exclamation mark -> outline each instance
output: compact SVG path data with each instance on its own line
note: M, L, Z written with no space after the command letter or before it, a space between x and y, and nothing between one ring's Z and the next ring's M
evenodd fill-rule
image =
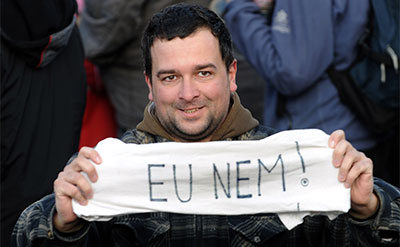
M300 152L299 143L296 141L295 140L297 152L300 158L303 171L304 174L305 172L305 167L304 160Z

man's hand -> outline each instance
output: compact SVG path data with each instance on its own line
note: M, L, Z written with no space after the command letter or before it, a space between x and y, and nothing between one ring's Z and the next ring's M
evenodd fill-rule
M338 181L343 182L346 188L351 188L351 209L349 213L354 217L361 219L365 219L375 214L379 207L379 201L377 197L373 192L373 165L371 159L367 158L363 153L356 150L349 142L345 140L345 133L341 130L337 130L330 135L329 142L329 147L334 148L333 157L333 165L339 169Z
M92 183L97 181L97 173L95 168L90 161L92 161L96 164L101 164L101 159L98 153L93 148L83 147L76 158L59 173L58 177L54 182L54 188L56 207L56 211L53 221L56 229L62 232L71 232L79 230L82 226L81 222L73 212L72 205L72 199L74 199L82 205L86 205L88 199L92 198L93 192L89 182L80 172L85 172L88 176Z

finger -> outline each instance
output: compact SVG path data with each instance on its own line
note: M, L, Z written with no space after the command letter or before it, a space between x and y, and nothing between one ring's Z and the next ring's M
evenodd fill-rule
M349 149L351 150L347 150L340 167L339 170L339 178L338 176L339 181L344 182L345 187L347 188L351 186L352 182L350 184L349 181L349 175L354 168L354 166L362 157L362 153L359 152L353 148ZM354 170L357 171L357 170L358 169ZM354 173L351 174L354 175Z
M93 194L93 191L90 183L87 178L83 174L79 172L72 171L70 172L66 172L61 175L61 177L64 181L73 185L77 187L82 193L85 197L89 199L92 198Z
M86 158L86 161L88 161L88 159L92 161L96 164L98 165L101 164L102 160L101 157L97 151L92 148L86 147L82 147L80 152L82 156ZM89 178L92 182L96 182L98 177L97 172L95 168L91 162L84 162L82 165L82 171L83 171L87 174Z
M342 140L336 144L332 155L332 162L335 167L340 167L342 163L342 161L347 151L351 149L352 147L350 143L344 140Z
M64 168L64 172L69 173L78 173L82 172L86 173L91 182L96 182L98 178L97 171L94 166L92 162L88 159L83 157L77 157L77 158Z
M97 151L95 149L88 147L82 147L79 152L79 156L82 156L93 161L94 163L99 164L102 162L101 158Z
M67 172L71 170L75 172L83 172L87 174L89 178L92 182L96 182L98 178L97 170L91 161L92 161L90 157L90 156L94 154L96 156L100 157L97 152L93 149L89 150L88 149L81 152L79 153L78 157L73 160L69 165L64 168L64 172L65 170Z
M330 136L328 142L329 147L333 148L337 147L336 146L340 141L345 140L345 132L342 130L335 130Z
M82 205L86 205L87 203L87 199L80 189L76 186L68 182L62 178L57 178L54 182L54 192L56 197L56 201L61 200L66 197L74 199L79 203Z
M370 177L372 178L372 161L368 158L366 158L364 154L363 157L359 160L353 164L350 170L347 175L346 180L344 184L346 188L350 188L357 179L363 174L369 174L371 175Z

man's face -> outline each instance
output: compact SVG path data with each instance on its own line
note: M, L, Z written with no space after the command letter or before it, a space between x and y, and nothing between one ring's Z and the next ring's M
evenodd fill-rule
M230 102L230 94L238 89L235 81L236 71L236 59L230 66L228 72L219 49L219 42L208 29L202 28L184 39L176 38L169 41L156 39L151 47L152 67L152 83L146 74L146 82L149 88L149 99L155 102L155 113L162 125L175 137L175 141L207 141L212 133L218 128L227 115Z

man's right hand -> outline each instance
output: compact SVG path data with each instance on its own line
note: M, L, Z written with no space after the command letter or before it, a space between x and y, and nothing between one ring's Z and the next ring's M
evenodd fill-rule
M72 206L72 198L82 205L86 205L88 201L93 195L93 191L89 182L82 174L81 172L86 173L91 182L96 182L98 177L96 170L91 161L97 164L101 164L101 158L97 151L92 148L84 147L80 149L78 156L60 172L57 178L54 182L54 187L56 210L53 221L55 227L58 231L65 232L73 232L79 230L82 226L81 222L73 211Z

